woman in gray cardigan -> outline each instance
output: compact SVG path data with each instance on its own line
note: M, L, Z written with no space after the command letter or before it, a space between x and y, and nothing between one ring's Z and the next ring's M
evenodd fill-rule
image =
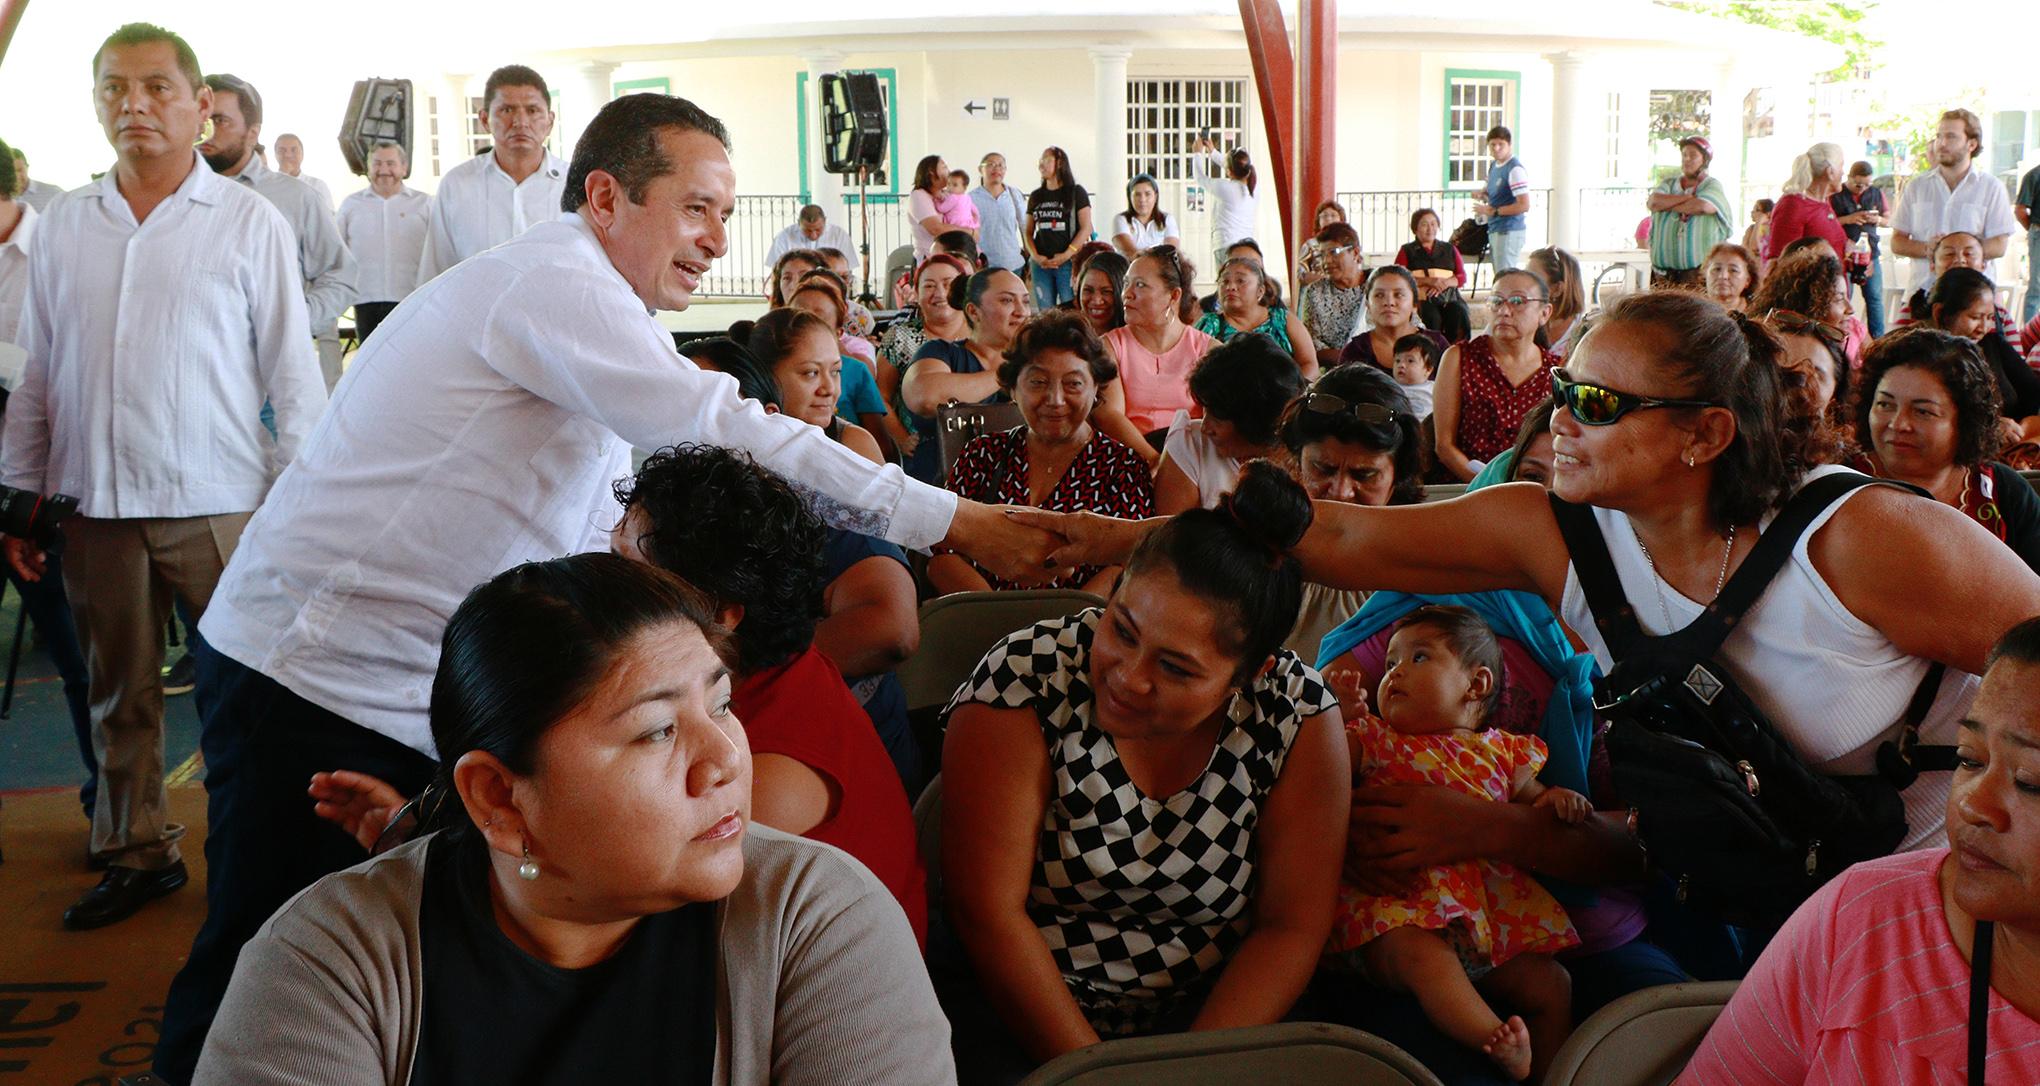
M446 1083L954 1083L948 1033L906 919L884 885L837 849L750 825L751 759L742 727L730 710L729 644L701 598L671 574L608 554L520 565L474 591L448 624L430 708L442 779L422 798L428 823L447 827L312 886L278 912L245 948L197 1069L196 1083L427 1086Z

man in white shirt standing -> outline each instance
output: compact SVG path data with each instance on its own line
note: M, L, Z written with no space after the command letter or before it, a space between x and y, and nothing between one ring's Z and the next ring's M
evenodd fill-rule
M255 153L263 118L261 98L256 88L232 75L216 74L205 78L212 95L212 134L198 149L213 171L247 186L273 204L291 226L295 236L310 327L315 338L321 371L328 391L338 382L343 356L337 334L337 319L353 300L358 270L354 256L342 241L330 206L307 184L271 168Z
M370 155L370 188L355 192L342 202L338 217L341 236L359 262L358 288L354 308L358 343L364 345L384 318L416 288L418 266L425 242L432 197L404 184L409 172L409 161L400 143L380 142Z
M89 701L89 675L77 639L75 623L62 582L60 555L52 550L47 557L46 577L30 582L10 567L4 570L8 584L15 589L59 673L86 774L79 797L88 823L96 802L98 765L94 750ZM7 397L18 381L26 354L20 346L20 326L26 300L29 256L38 216L34 208L21 199L0 197L0 435L4 435L4 409ZM16 180L10 149L0 142L0 193L13 192Z
M289 225L266 200L207 168L193 147L213 103L189 45L168 30L131 23L110 36L95 57L95 105L117 163L99 182L60 197L37 223L21 337L28 356L0 444L0 483L26 491L77 496L79 514L67 521L63 575L90 669L91 704L100 772L91 851L110 863L104 879L65 913L65 927L79 930L114 923L187 881L177 842L184 829L167 821L160 675L171 596L201 617L243 528L324 408ZM26 580L48 572L38 544L8 536L5 557ZM257 418L265 400L274 405L274 436Z
M304 147L300 138L292 133L286 133L277 137L275 144L277 171L300 180L317 192L325 207L330 211L335 205L330 187L322 179L302 173Z
M545 142L555 122L546 81L536 71L521 65L509 65L492 72L485 84L482 116L494 142L491 151L452 168L441 179L433 202L429 229L416 280L421 284L471 256L520 235L529 227L558 218L568 164L546 151Z
M703 371L679 355L653 311L685 309L713 260L726 254L736 187L722 124L682 98L633 93L604 106L580 137L561 216L422 285L363 350L314 438L257 514L201 628L220 654L221 699L202 740L215 819L208 825L208 916L169 995L155 1072L171 1082L187 1082L242 943L294 892L363 858L353 838L320 820L304 795L312 772L366 772L414 795L435 772L428 711L444 623L474 585L520 562L602 548L620 513L611 487L630 470L631 449L692 442L743 449L805 490L830 523L921 549L945 541L1010 576L1040 580L1055 539L1023 528L994 509L909 480L896 466L872 464L812 427L740 398L733 377Z
M776 235L767 252L765 262L765 295L769 300L773 284L770 278L781 256L794 249L837 250L854 261L856 257L855 245L849 233L843 227L827 222L824 208L810 203L800 209L796 222Z
M1996 260L2005 254L2011 234L2019 227L2004 186L1998 179L1971 167L1982 147L1980 119L1968 109L1950 109L1941 116L1931 150L1937 168L1914 178L1903 190L1890 220L1892 253L1914 260L1909 292L1926 288L1932 276L1931 259L1941 236L1958 230L1980 238L1995 282Z
M39 213L45 209L52 200L64 191L59 187L46 182L32 179L29 175L27 157L18 149L14 149L10 155L16 176L14 188L9 190L17 200L27 205Z

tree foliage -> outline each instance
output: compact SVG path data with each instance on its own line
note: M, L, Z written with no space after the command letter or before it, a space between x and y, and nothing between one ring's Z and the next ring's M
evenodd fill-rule
M1859 27L1868 12L1877 6L1874 2L1845 3L1834 0L1658 0L1665 6L1800 34L1839 45L1847 52L1843 63L1826 74L1832 80L1867 76L1876 66L1875 53L1884 43L1869 38Z

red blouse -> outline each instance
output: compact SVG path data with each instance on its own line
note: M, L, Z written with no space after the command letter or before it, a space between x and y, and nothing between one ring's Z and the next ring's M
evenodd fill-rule
M916 829L904 787L866 712L851 693L836 666L812 646L789 662L743 678L733 690L732 706L747 733L753 754L776 754L792 758L827 779L840 795L836 813L802 836L841 848L868 868L896 896L923 947L926 941L927 901L924 866L918 853Z
M1126 445L1095 430L1039 508L1060 512L1086 511L1123 519L1142 519L1154 515L1153 479L1148 465ZM965 445L951 471L947 488L962 497L988 504L1031 505L1028 481L1027 432L1024 426L975 438ZM1084 566L1054 581L1049 587L1080 588L1099 572L1100 567ZM980 569L995 590L1021 587Z
M1460 345L1460 394L1458 422L1453 444L1471 460L1487 462L1513 447L1524 418L1551 395L1550 370L1562 364L1558 355L1548 350L1542 351L1543 366L1520 384L1511 385L1496 360L1491 336L1483 335Z
M1807 235L1819 236L1828 240L1839 259L1847 253L1849 244L1846 234L1828 201L1812 199L1800 194L1787 194L1778 199L1773 210L1770 228L1763 245L1763 260L1767 264L1780 256L1787 245Z

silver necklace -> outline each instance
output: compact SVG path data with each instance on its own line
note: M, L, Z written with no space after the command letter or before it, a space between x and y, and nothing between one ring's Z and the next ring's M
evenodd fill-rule
M1631 522L1632 534L1642 551L1653 578L1653 584L1664 620L1665 633L1671 633L1675 628L1663 589L1665 582L1656 569L1654 558ZM1725 583L1735 538L1735 526L1731 525L1728 531L1720 568L1713 595L1708 602L1718 597Z

